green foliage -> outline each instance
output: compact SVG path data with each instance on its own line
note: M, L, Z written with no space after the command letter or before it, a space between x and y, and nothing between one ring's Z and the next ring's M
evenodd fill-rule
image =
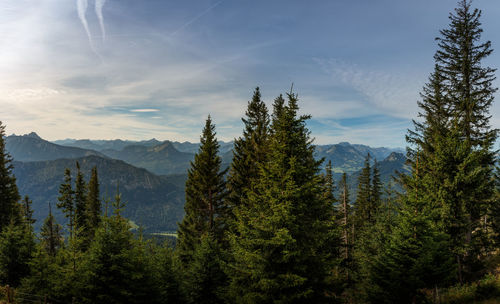
M52 256L41 246L36 246L33 256L33 258L30 262L30 275L23 279L21 285L17 291L22 297L43 299L46 296L49 303L61 297L55 292L63 279L61 268L54 256ZM28 294L32 297L27 297Z
M182 303L184 300L180 290L181 274L181 267L178 262L172 249L167 247L166 242L160 247L152 245L152 250L149 251L149 259L153 262L154 289L158 291L158 296L162 303Z
M32 248L33 238L32 233L26 233L26 228L22 225L16 225L12 220L0 234L0 285L18 286L22 278L29 274L30 269L29 264L31 257L30 249Z
M482 66L482 61L492 53L491 42L481 42L482 29L480 21L481 11L471 8L471 1L461 0L454 13L450 14L450 24L448 28L441 31L441 36L437 38L439 48L434 56L436 63L435 69L424 89L420 105L422 122L415 122L415 130L408 133L407 140L412 146L408 154L412 170L411 176L403 177L403 183L410 198L425 197L431 220L435 222L441 231L448 234L451 240L451 250L455 254L458 273L457 279L461 282L474 279L482 275L484 268L483 261L491 247L486 217L489 211L495 210L494 181L492 172L496 156L492 148L497 136L497 130L491 128L489 121L489 109L493 101L493 95L497 89L493 87L494 69Z
M368 154L365 160L365 164L358 179L358 189L354 209L354 214L353 219L356 231L361 232L364 228L374 224L376 219L376 215L381 204L382 188L382 183L380 179L380 174L377 162L375 161L373 168L370 164L370 160L371 156Z
M0 122L0 232L7 226L8 226L12 219L17 219L19 215L18 212L17 203L20 197L16 183L16 180L12 173L13 168L12 164L12 160L5 148L5 126Z
M387 239L379 239L378 244L381 248L377 254L363 261L368 273L363 288L369 302L376 303L409 303L417 299L422 298L421 289L441 286L450 280L453 275L453 257L449 251L449 243L448 236L434 228L425 214L417 205L405 201L405 206L401 210L391 233Z
M89 240L92 240L96 230L100 223L102 210L100 196L99 184L99 180L96 165L92 169L91 177L88 183L88 192L86 198L86 210L87 228Z
M61 209L65 215L65 217L69 219L68 226L70 235L70 239L73 237L75 220L75 211L74 196L74 192L72 188L72 183L71 172L69 168L66 168L64 175L64 183L60 185L59 190L60 195L58 198L59 203L57 203L57 207Z
M186 182L186 193L185 216L178 229L178 240L177 247L178 253L182 261L187 265L192 258L195 248L199 242L202 234L209 233L214 236L218 241L222 240L227 224L227 218L224 204L224 200L226 196L226 185L224 177L227 170L221 170L221 159L218 155L219 145L215 136L215 128L209 115L207 120L200 140L201 144L199 150L194 159L188 172L188 178Z
M102 225L97 229L94 241L92 242L88 252L88 257L83 261L82 270L84 275L82 291L83 303L146 303L151 295L149 288L153 285L152 280L152 275L149 271L144 250L134 239L132 234L129 230L128 221L118 215L114 215L113 217L104 219Z
M49 214L45 220L40 232L40 244L41 246L49 256L55 257L59 249L63 247L64 243L64 239L62 233L62 226L56 222L55 218L52 214L51 206L49 203Z
M217 240L208 234L204 234L201 238L200 243L196 245L192 258L192 260L183 276L184 292L188 303L199 304L223 303L224 291L224 287L227 283L227 278L222 269L222 250Z
M75 213L75 226L77 230L81 231L81 235L78 237L88 238L88 226L86 202L87 192L87 186L82 173L80 169L80 165L77 161L76 164L77 172L75 180L75 189L73 193Z
M314 150L305 123L309 116L298 116L297 97L289 93L287 106L281 96L275 100L268 160L261 170L261 175L249 191L247 199L236 211L237 224L235 232L230 237L234 260L229 267L231 282L230 293L233 300L239 303L286 303L304 301L319 303L326 300L327 280L329 273L333 268L332 250L336 245L331 243L334 223L332 202L323 200L322 179L318 173L320 163L313 158Z
M269 128L269 117L267 108L265 104L262 100L259 88L257 87L254 92L253 98L248 104L247 110L245 114L245 118L242 118L244 125L243 135L234 141L233 157L228 177L228 197L227 202L228 208L237 208L242 202L249 201L244 199L249 189L255 182L259 175L260 166L264 163L267 158L268 152ZM233 219L234 221L234 215L230 214Z
M500 298L500 279L496 276L490 274L475 282L469 284L452 286L441 292L441 303L446 304L455 304L478 303L484 300L484 303L497 303ZM487 300L491 300L491 302L485 301Z

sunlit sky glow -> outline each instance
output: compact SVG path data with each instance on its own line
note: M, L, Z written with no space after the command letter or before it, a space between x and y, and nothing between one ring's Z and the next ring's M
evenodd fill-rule
M7 127L7 133L25 134L35 130L41 137L51 140L69 138L112 139L116 138L140 140L149 138L197 141L206 117L210 113L216 125L219 139L228 141L239 135L242 129L241 117L255 87L260 86L264 101L270 105L276 96L290 90L292 82L301 102L302 111L313 116L308 125L318 144L346 141L377 146L402 147L406 130L417 113L416 101L432 67L438 32L448 24L448 14L456 5L456 0L354 0L317 1L265 0L246 1L172 0L0 0L0 119ZM491 40L496 51L486 62L491 67L500 68L500 2L496 0L476 0L472 5L483 10L484 39ZM492 125L500 129L500 107L497 101L492 110Z

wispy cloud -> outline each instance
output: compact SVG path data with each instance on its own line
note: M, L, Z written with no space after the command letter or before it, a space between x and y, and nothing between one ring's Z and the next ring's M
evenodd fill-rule
M315 58L314 60L323 71L328 74L331 78L332 85L349 87L364 95L364 106L366 111L369 104L369 111L375 110L388 113L396 116L410 119L415 116L417 109L416 101L419 99L419 93L425 81L425 75L421 75L417 73L405 74L399 71L392 72L366 68L337 59L325 59Z
M199 14L197 15L193 18L189 20L181 26L168 35L170 36L173 36L177 34L207 14L212 10L221 4L224 1L218 1Z
M145 108L147 109L134 109L130 110L130 112L147 113L155 112L159 112L161 110L157 109L149 109Z

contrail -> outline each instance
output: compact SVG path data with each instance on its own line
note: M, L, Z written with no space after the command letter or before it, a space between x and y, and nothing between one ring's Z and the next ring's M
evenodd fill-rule
M92 52L103 62L102 56L98 53L94 45L86 17L86 13L88 6L88 0L76 0L77 2L77 9L79 18L84 28L87 35ZM98 4L96 1L96 13ZM105 1L102 1L103 5ZM100 5L101 1L99 1Z
M90 32L86 18L85 14L88 7L88 0L77 0L77 5L78 15L81 22L87 34L90 43L92 46L92 40Z
M105 5L106 0L96 0L95 3L95 12L99 20L102 36L102 37L103 43L106 35L105 32L104 20L102 10L104 5Z
M173 36L175 35L182 30L198 20L199 19L205 15L213 9L219 5L224 1L222 0L218 2L211 6L207 9L184 24L169 35L169 36Z

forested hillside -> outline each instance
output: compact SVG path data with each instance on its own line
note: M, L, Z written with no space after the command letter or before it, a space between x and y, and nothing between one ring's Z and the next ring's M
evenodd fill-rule
M93 156L71 159L64 159L40 162L13 162L13 172L16 177L20 192L32 199L34 212L33 216L37 221L34 227L38 230L43 223L43 219L48 215L48 204L55 206L59 192L59 186L63 181L65 168L70 168L74 176L76 169L76 161L80 165L83 176L87 181L90 177L92 168L96 167L99 173L101 193L103 197L113 198L116 193L118 186L125 206L124 215L142 227L146 232L173 231L177 230L177 223L182 219L184 202L184 187L185 175L157 176L144 169L134 167L122 161ZM66 223L64 217L60 211L54 210L54 216L59 223Z

